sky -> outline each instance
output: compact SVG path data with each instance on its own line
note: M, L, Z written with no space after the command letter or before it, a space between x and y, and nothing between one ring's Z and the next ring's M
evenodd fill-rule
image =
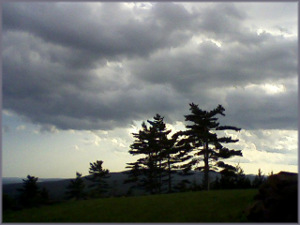
M132 134L138 131L142 122L153 118L157 112L164 117L168 127L173 131L184 130L187 123L183 115L189 114L189 103L194 103L204 110L212 110L220 104L225 108L225 117L220 118L221 125L230 125L242 128L240 132L229 132L225 134L236 138L240 141L227 147L242 150L243 157L235 157L225 161L233 165L239 164L246 174L257 174L258 168L266 175L272 172L287 171L298 172L297 117L298 77L297 73L298 25L297 2L237 2L233 3L193 2L138 2L92 2L88 3L72 2L4 2L2 6L2 85L3 106L2 115L2 177L25 177L29 174L42 178L74 178L77 171L88 176L89 163L98 160L104 160L103 167L113 172L125 171L126 163L134 162L137 158L128 153L134 140Z

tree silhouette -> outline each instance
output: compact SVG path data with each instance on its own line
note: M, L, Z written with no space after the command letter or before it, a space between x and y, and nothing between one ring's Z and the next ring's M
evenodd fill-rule
M93 184L89 186L94 187L95 187L94 192L95 195L100 197L106 192L108 188L108 185L105 179L109 177L109 170L107 169L103 169L102 166L103 162L102 160L98 160L95 162L90 164L89 174L92 176L88 178L89 180L93 181Z
M164 151L162 153L162 157L164 158L164 162L162 163L162 167L165 168L166 178L164 181L166 181L168 186L168 191L169 193L173 191L172 188L172 184L173 178L172 174L176 173L175 169L176 170L178 168L177 163L181 162L180 161L180 157L178 156L178 152L179 148L176 148L177 139L176 136L172 136L171 140L166 137L162 140L162 143L165 147Z
M155 139L154 129L148 128L144 121L142 124L142 129L137 133L132 133L135 139L134 143L130 146L131 150L128 152L133 155L144 155L145 157L139 159L133 163L128 163L128 166L125 168L131 168L131 171L129 171L129 176L131 179L127 181L135 181L135 187L142 188L151 193L152 194L158 192L157 189L159 185L157 178L157 174L158 170L157 165L157 154L159 150L156 144Z
M85 190L85 184L82 178L82 174L76 172L76 179L70 181L70 183L67 187L68 191L67 189L66 194L68 199L73 198L77 199L77 200L81 199L85 197L84 188Z
M159 173L158 160L158 155L160 150L157 144L155 139L157 135L155 132L155 129L148 128L144 121L142 124L142 129L137 133L132 133L135 139L134 143L129 147L132 149L128 152L133 155L144 155L144 157L139 159L133 163L128 163L128 166L125 168L132 168L128 173L130 178L131 179L127 181L132 181L136 183L134 187L142 188L151 193L151 194L159 192L159 186L160 186L158 174Z
M259 188L262 184L263 183L267 180L265 178L262 174L261 168L260 170L259 168L258 173L255 177L253 181L252 186L255 188Z
M164 117L157 114L153 117L153 121L147 120L147 122L151 125L150 129L154 131L155 135L154 135L157 148L156 153L158 166L159 178L159 183L161 184L159 187L159 194L162 190L161 187L165 182L168 187L168 192L172 192L172 178L173 180L172 174L176 172L173 170L177 168L176 164L179 162L178 154L179 148L176 147L177 136L173 135L170 139L168 136L171 132L171 130L167 130L166 125L164 121Z
M244 189L251 188L251 182L247 176L246 178L246 176L243 169L241 168L239 164L236 167L236 177L235 184L236 184L235 188L240 189Z
M166 129L165 119L158 114L153 117L153 121L147 120L150 125L149 128L144 121L142 124L142 129L137 133L132 133L135 139L133 144L129 147L132 149L128 152L133 155L143 155L143 157L138 159L135 163L126 163L129 165L125 168L130 168L131 170L127 172L129 174L129 178L126 182L134 182L136 187L142 188L151 194L163 192L163 184L168 183L168 191L171 192L172 186L172 180L173 166L176 162L174 155L176 153L174 147L176 139L167 137L171 131Z
M224 111L226 110L221 105L210 111L206 111L199 109L198 105L191 103L190 108L191 114L185 116L185 120L191 122L191 124L186 126L186 130L178 133L183 137L181 141L192 147L185 150L184 155L189 155L188 162L182 166L188 171L193 168L196 170L203 171L204 175L203 184L205 189L209 190L209 183L210 185L209 174L210 171L217 171L222 168L223 173L228 173L233 167L219 160L229 158L233 156L242 156L241 150L230 150L222 145L224 143L233 143L239 140L234 140L230 137L218 137L216 131L230 130L239 131L241 129L233 126L219 126L217 115L225 116ZM205 165L198 166L203 161Z
M28 179L23 179L23 187L17 190L20 192L21 192L19 198L20 196L20 200L21 204L27 207L29 207L34 206L38 204L40 199L39 198L39 188L37 184L38 178L33 176L28 175L27 178Z
M242 189L251 188L251 183L244 173L243 169L241 168L239 164L238 163L236 167L230 166L225 169L222 171L221 172L221 178L219 184L221 189Z
M236 172L237 172L236 167L229 165L227 165L226 168L225 168L220 172L221 176L220 181L220 185L221 189L233 189L235 187L235 183L237 175Z

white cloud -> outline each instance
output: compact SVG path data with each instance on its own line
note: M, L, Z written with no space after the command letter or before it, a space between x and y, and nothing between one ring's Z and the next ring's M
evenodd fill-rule
M248 89L253 92L259 91L260 92L262 91L269 95L280 94L286 92L286 88L284 84L278 83L264 83L260 84L251 84L247 85L244 87L246 90Z
M47 124L45 125L41 125L39 128L40 132L43 133L47 132L54 133L59 133L59 129L56 129L58 128L54 125L51 125Z
M74 149L78 151L80 150L78 149L80 149L78 145L74 145Z
M10 116L15 116L15 113L9 110L5 109L2 110L3 115Z

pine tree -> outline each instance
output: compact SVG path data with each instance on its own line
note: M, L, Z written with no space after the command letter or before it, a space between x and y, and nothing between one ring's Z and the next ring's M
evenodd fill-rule
M239 164L236 167L236 177L235 186L236 184L235 188L240 189L244 189L251 188L251 181L246 176L243 169L241 168Z
M33 176L28 175L27 178L28 179L23 179L23 188L17 190L21 192L20 196L20 200L21 204L27 207L29 207L37 205L39 202L39 188L37 184L38 178Z
M173 180L172 174L175 173L174 169L178 167L174 165L179 162L177 155L179 149L175 147L177 139L177 135L173 135L170 139L168 136L171 132L171 130L167 130L166 125L164 121L164 117L162 117L157 113L153 121L147 120L147 122L151 125L150 129L154 130L157 148L158 149L157 154L158 168L159 176L159 180L160 186L159 193L161 193L161 187L165 182L168 187L168 192L172 192L172 178Z
M152 194L157 193L161 193L163 190L163 184L168 183L168 191L172 192L172 182L173 164L176 162L173 156L175 154L174 147L176 140L168 137L171 131L166 129L166 125L163 118L157 113L153 120L153 121L147 120L150 125L149 128L144 121L142 124L142 129L137 133L132 133L135 139L133 144L129 147L132 149L128 152L133 155L142 155L144 156L133 163L128 163L127 169L128 168L132 169L127 172L129 175L129 179L125 182L135 182L135 187L140 187Z
M230 165L227 164L219 159L226 159L235 156L242 156L241 150L230 150L222 145L224 143L234 143L239 140L234 140L230 137L223 137L219 138L216 132L223 130L229 130L240 131L240 128L232 126L222 126L217 122L218 120L217 115L225 116L224 111L226 110L220 105L214 109L210 111L206 111L199 109L198 105L191 103L190 108L191 114L185 116L185 120L192 123L190 125L186 125L187 130L179 133L184 136L183 142L187 143L192 147L185 152L185 155L189 155L190 161L183 166L188 170L193 168L196 170L203 171L204 175L203 184L205 189L209 190L209 186L210 182L209 177L209 171L217 171L220 169L226 173L226 171L232 169ZM203 161L205 165L198 166Z
M128 163L127 167L132 169L128 172L131 179L127 181L135 181L135 187L141 188L152 194L159 192L160 183L159 182L159 178L158 155L160 150L157 144L156 139L157 135L156 130L147 126L144 121L142 124L142 129L137 133L132 133L135 139L134 143L130 146L131 150L128 152L133 155L142 155L145 157L139 158L135 163Z
M77 199L77 200L81 199L85 197L84 188L85 190L85 184L82 178L82 174L76 172L76 179L70 181L70 183L67 187L67 189L66 194L68 199L73 198Z
M220 188L223 189L234 189L236 187L237 173L237 168L233 166L229 165L223 167L226 167L220 172L221 176L220 181Z
M261 185L265 180L265 178L262 174L261 168L260 170L259 168L258 173L255 177L253 181L252 186L255 188L259 188Z
M162 153L162 157L164 160L162 164L162 166L166 175L166 179L163 181L167 182L168 188L168 193L174 192L173 191L172 187L173 185L173 174L176 173L176 169L179 167L176 164L180 162L180 157L179 159L178 152L179 148L176 147L176 145L177 141L176 136L173 135L171 139L168 139L166 136L162 141L162 145L164 146L164 150Z
M109 170L107 169L103 169L102 167L103 161L96 160L98 161L95 162L90 164L89 174L92 176L87 179L92 180L93 184L89 186L94 187L95 187L94 192L96 196L98 196L102 197L105 192L107 191L108 187L106 180L109 176Z
M219 184L220 188L225 189L242 189L251 188L251 183L244 173L244 170L239 166L241 165L237 164L236 167L231 166L221 172L221 178Z
M189 171L191 171L192 167L191 163L185 163L190 161L193 157L194 156L189 153L193 150L193 146L188 142L186 140L184 137L185 133L184 131L177 131L171 138L175 141L175 145L173 147L173 151L175 154L173 157L175 164L173 168L177 169L177 174L183 176L188 176L193 174Z

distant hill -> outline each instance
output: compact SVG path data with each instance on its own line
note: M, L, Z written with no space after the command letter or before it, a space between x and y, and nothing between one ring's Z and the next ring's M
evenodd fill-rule
M76 178L65 179L59 178L53 178L49 179L45 178L39 178L38 183L40 188L45 187L49 192L50 198L54 200L62 200L65 196L66 188L71 180ZM111 187L107 194L114 196L123 196L127 194L129 190L132 185L131 183L127 184L123 183L127 176L124 172L111 172L109 177L107 181L110 187ZM3 193L7 194L15 198L19 193L17 189L22 188L23 178L2 178L3 186ZM192 172L192 174L188 176L181 176L178 174L173 174L173 180L175 185L182 180L185 179L189 180L192 183L200 184L202 180L203 176L203 172ZM133 190L132 195L140 195L144 194L144 190ZM213 181L218 176L221 174L214 172L209 175ZM87 179L87 176L83 177L87 187L92 183ZM251 181L254 179L255 175L247 175Z
M23 179L27 179L26 178L14 177L3 177L2 179L2 183L3 185L8 184L10 184L23 183ZM38 182L43 182L56 181L64 179L65 178L40 178L39 177Z
M24 178L14 177L3 177L2 179L2 183L3 185L8 184L20 183L24 182L21 180Z

